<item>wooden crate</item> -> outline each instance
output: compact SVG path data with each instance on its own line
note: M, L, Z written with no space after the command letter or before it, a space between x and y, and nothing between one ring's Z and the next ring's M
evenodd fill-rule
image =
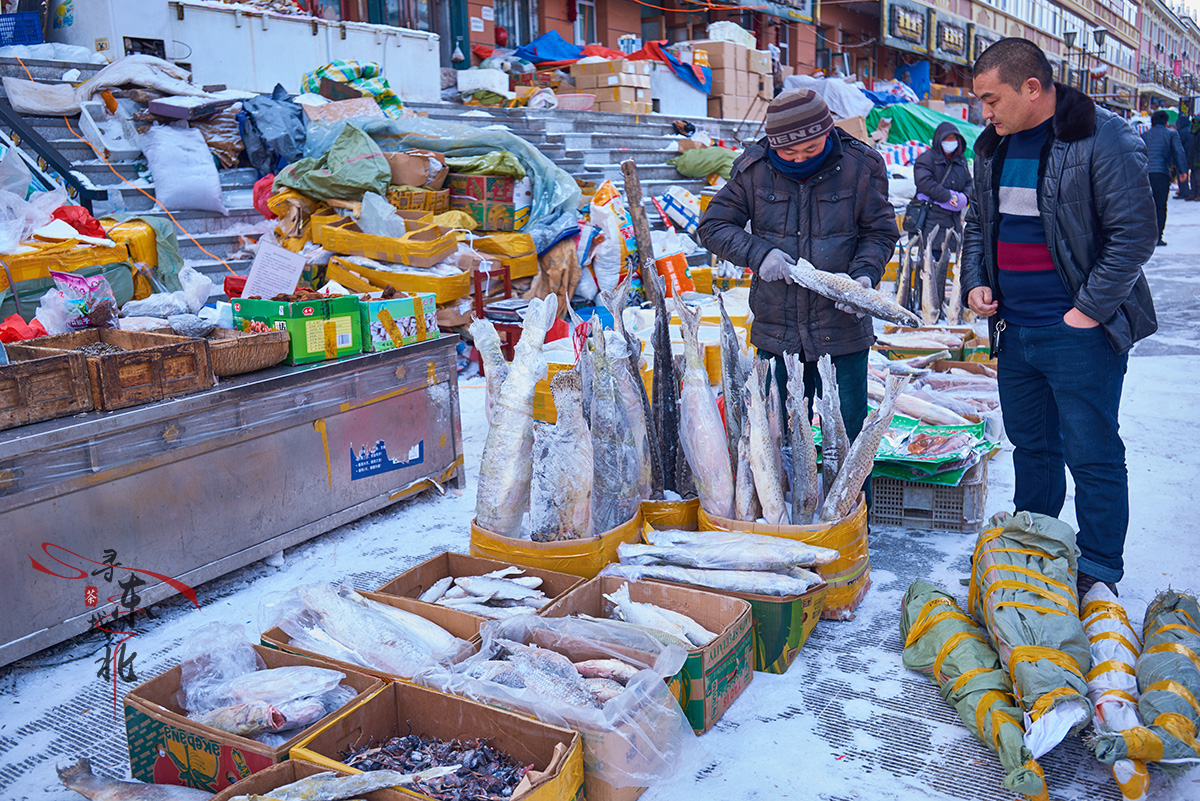
M93 408L86 359L82 353L62 353L32 358L0 366L0 430L88 411ZM22 346L9 344L7 349L11 358L17 359Z
M108 411L209 389L214 385L214 374L207 340L146 332L128 332L115 329L86 329L81 331L37 339L37 346L9 346L18 358L35 358L59 354L63 351L74 351L81 346L101 342L123 348L128 352L97 356L85 355L94 409Z

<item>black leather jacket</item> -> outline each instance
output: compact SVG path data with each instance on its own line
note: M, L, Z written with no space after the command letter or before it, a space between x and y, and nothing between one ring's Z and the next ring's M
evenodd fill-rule
M1100 322L1114 351L1121 354L1158 329L1151 293L1142 269L1156 245L1155 210L1148 177L1145 144L1127 123L1077 90L1056 83L1057 104L1053 122L1054 137L1043 150L1040 161L1038 203L1053 263L1080 312ZM994 296L998 294L996 251L998 224L997 150L1003 140L989 124L975 143L975 192L965 221L962 286L964 303L971 289L990 285ZM994 349L996 316L990 318Z

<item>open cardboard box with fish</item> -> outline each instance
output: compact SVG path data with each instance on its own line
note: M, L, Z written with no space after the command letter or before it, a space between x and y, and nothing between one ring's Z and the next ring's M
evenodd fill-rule
M583 584L541 611L543 617L563 617L584 614L602 618L609 618L615 605L604 597L627 585L633 602L653 604L686 615L717 636L705 646L687 648L687 659L678 673L668 680L668 685L684 711L689 723L698 734L708 731L751 681L754 669L753 659L754 643L751 607L748 601L706 590L651 581L630 582L618 577L600 576Z
M365 598L412 613L440 626L455 637L468 642L477 639L478 627L469 617L451 610L422 603L414 599L373 593L359 593ZM391 673L385 670L352 664L296 645L285 631L277 625L260 634L261 645L287 653L304 656L340 670L354 670L389 681L412 678ZM470 653L470 646L463 646L463 653Z
M882 353L890 359L903 359L934 354L942 350L948 350L953 359L962 360L964 344L976 336L974 328L967 326L934 326L908 327L892 325L885 325L883 334L872 348ZM930 334L950 337L957 340L956 344L948 341L936 347L932 343L928 345L917 344L907 345L902 340L908 338L919 339L922 334ZM888 335L898 335L894 343L888 341Z
M350 744L371 742L378 744L398 735L414 734L445 740L487 738L490 745L524 765L532 765L529 784L518 787L511 797L515 801L571 801L582 797L584 774L581 736L573 731L541 722L533 718L405 682L390 684L327 723L293 747L291 756L332 769L358 773L343 762L341 755ZM408 797L437 800L412 790L396 791Z
M617 561L617 547L624 542L631 543L640 541L642 521L640 511L628 521L597 536L586 538L541 542L505 536L480 528L474 518L471 524L470 549L472 555L488 557L505 563L545 569L589 579L594 578L606 564Z
M305 760L289 759L243 779L213 796L212 801L230 801L235 798L250 795L271 798L271 791L318 774L333 772L340 777L353 775L352 771L320 765ZM388 788L355 795L363 801L411 801L412 796L397 789Z
M420 596L447 578L476 577L514 566L508 563L486 558L450 552L445 552L416 565L367 595L377 600L382 596L403 597L416 600L419 605L431 606L463 616L478 628L487 618L476 614L420 600ZM542 609L584 582L580 577L539 568L521 567L520 577L529 577L541 579L541 583L536 589L547 595Z
M215 793L245 777L287 759L291 747L316 731L339 712L334 712L301 731L277 748L258 741L215 729L188 718L177 699L182 679L181 666L177 665L164 673L143 683L125 695L124 712L132 777L145 782L187 786ZM384 683L357 666L338 664L335 668L346 675L342 682L352 687L357 694L343 709L352 708L380 689ZM255 644L254 649L268 668L296 666L330 667L329 660L287 653Z
M634 801L653 783L670 778L678 764L691 756L696 736L679 704L677 690L667 683L683 666L687 653L679 646L665 644L646 633L615 622L544 616L539 614L486 622L473 655L455 660L448 668L425 671L415 680L424 685L575 730L582 738L586 796L589 801ZM621 660L634 674L616 679L625 687L603 701L581 688L548 687L543 683L512 682L505 678L489 678L483 668L508 659L514 643L553 652L554 662L564 658L574 664L592 660ZM581 694L591 702L585 704L570 693Z
M781 598L711 590L749 599L755 612L757 664L756 669L772 672L784 672L806 640L816 622L816 616L831 619L852 619L854 611L870 586L870 562L867 538L867 508L864 494L860 494L857 507L837 522L798 526L769 524L736 520L707 514L701 506L699 514L700 530L737 531L781 537L836 550L840 558L816 570L826 580L827 596L819 586L789 602L791 609L781 609Z

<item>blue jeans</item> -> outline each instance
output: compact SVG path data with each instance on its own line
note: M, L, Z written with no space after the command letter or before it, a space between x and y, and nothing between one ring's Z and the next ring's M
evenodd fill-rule
M1008 323L999 336L998 383L1005 429L1015 448L1015 509L1057 517L1065 502L1066 480L1064 467L1069 467L1076 486L1076 515L1078 523L1079 571L1102 581L1119 582L1123 575L1123 551L1129 516L1128 485L1124 446L1118 431L1118 411L1128 356L1115 354L1101 328L1075 329L1060 321L1047 326L1031 327Z

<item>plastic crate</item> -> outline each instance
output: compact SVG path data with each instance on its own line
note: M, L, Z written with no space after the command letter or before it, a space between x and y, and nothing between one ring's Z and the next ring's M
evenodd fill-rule
M38 12L21 12L20 13L0 14L0 46L40 44L44 42L43 33Z
M933 530L959 531L966 533L977 533L983 525L987 491L987 460L968 469L958 487L952 487L881 477L872 478L873 503L870 518L871 524Z

